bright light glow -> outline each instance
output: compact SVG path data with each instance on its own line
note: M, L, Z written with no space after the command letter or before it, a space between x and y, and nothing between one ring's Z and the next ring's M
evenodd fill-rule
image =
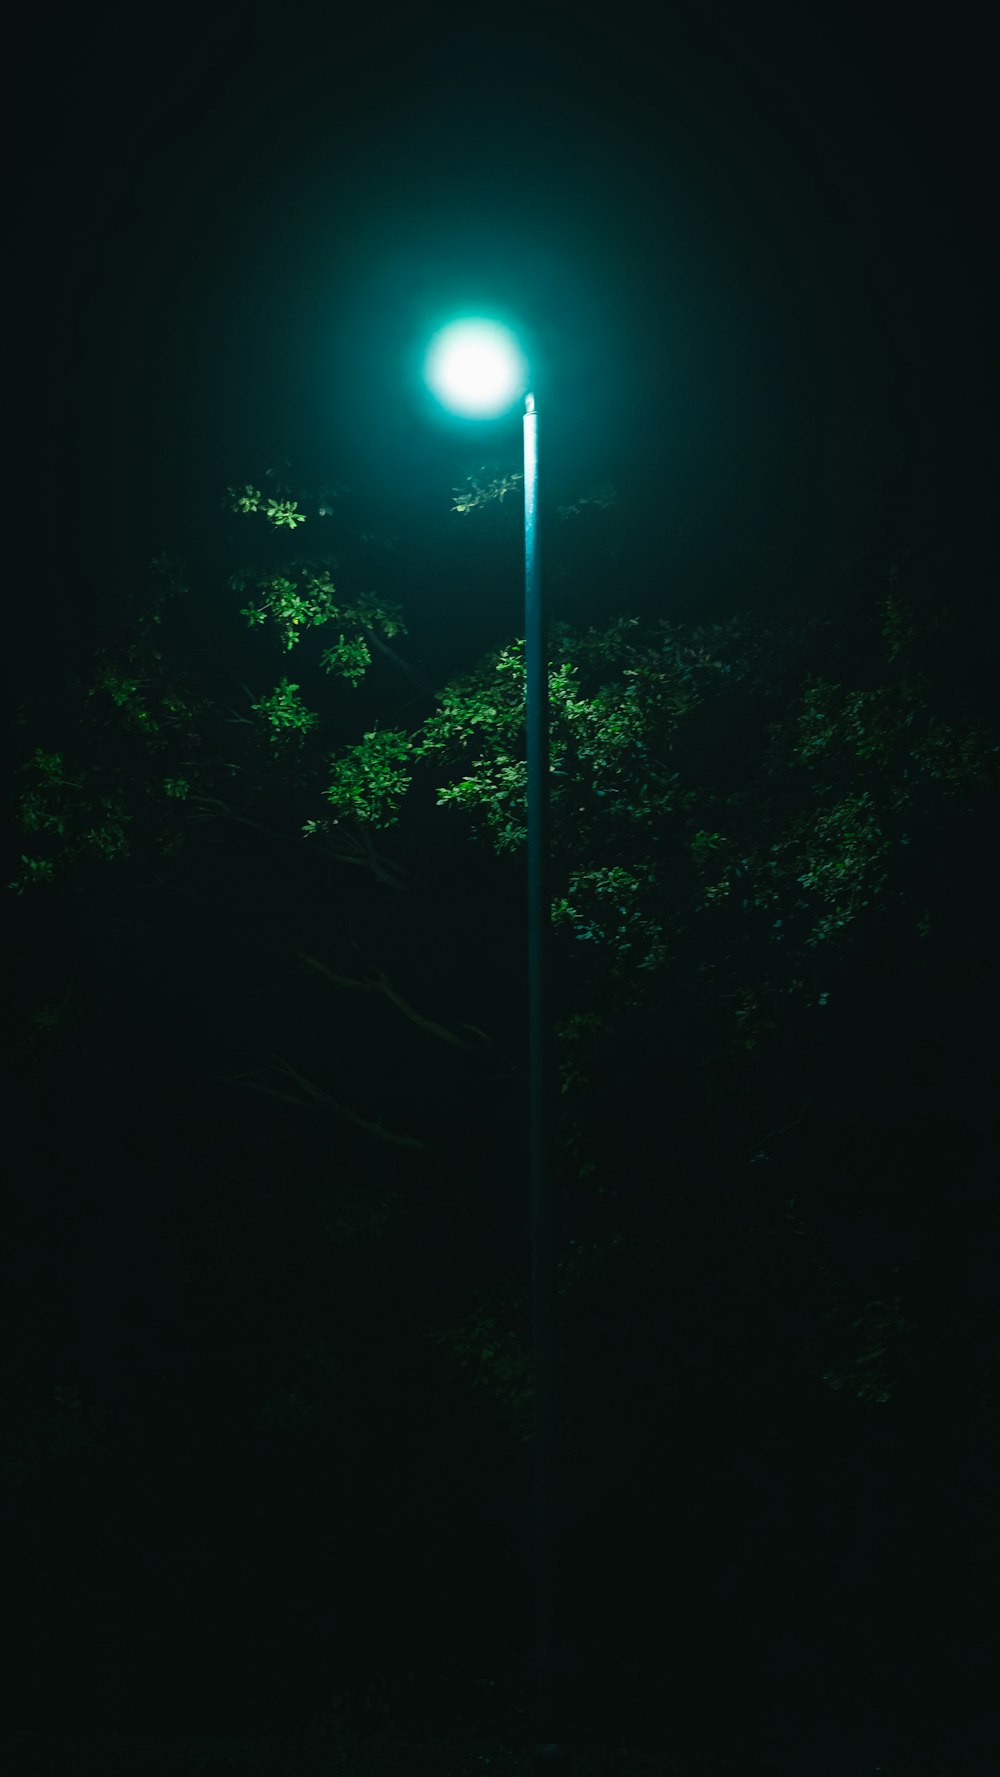
M512 406L524 392L528 381L527 364L513 335L503 326L489 320L471 319L450 324L435 336L428 351L425 369L427 383L442 404L461 414L482 417L497 414Z

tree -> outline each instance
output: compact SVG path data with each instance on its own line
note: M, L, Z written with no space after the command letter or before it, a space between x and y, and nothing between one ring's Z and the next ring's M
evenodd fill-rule
M820 1017L833 989L837 954L896 901L923 931L933 915L903 867L914 834L948 798L969 807L996 783L998 748L981 720L946 721L936 716L917 623L894 581L873 614L883 659L874 672L870 644L820 615L791 632L746 611L707 626L623 617L602 628L553 625L550 670L554 923L558 948L558 1024L563 1156L571 1177L591 1172L584 1110L602 1059L632 1031L655 1043L666 1018L708 1057L751 1053L801 1008ZM342 698L311 709L326 677L355 690L378 659L421 679L388 644L407 632L400 607L365 589L339 590L335 558L327 552L237 570L229 580L249 629L273 633L283 654L302 654L301 678L253 695L240 714L194 685L166 650L165 609L184 596L182 572L161 557L153 562L145 603L125 638L99 652L81 707L79 756L37 744L22 766L21 827L35 842L11 888L51 883L90 856L116 863L135 851L171 859L187 845L194 822L228 821L291 847L297 835L287 811L304 790L316 811L297 826L302 854L370 873L378 887L398 894L406 879L389 845L416 778L434 776L437 805L500 858L525 846L524 650L516 637L444 687L416 728L374 725L330 750L323 738L346 714ZM336 967L299 931L286 950L338 995L374 994L443 1051L497 1060L481 1018L452 1028L420 1007L377 965L359 975L347 952ZM302 1107L323 1108L387 1143L420 1149L425 1139L340 1098L301 1057L274 1054L269 1082L247 1077L247 1084ZM227 492L227 509L264 522L271 539L332 516L339 494L265 496L250 483ZM456 516L501 509L517 478L485 467L454 495ZM612 488L560 509L560 520L614 504ZM315 632L323 647L309 659L301 644ZM728 748L713 744L719 729L733 737Z
M204 1043L185 1029L192 1070L209 1064L252 1105L245 1116L218 1110L228 1146L196 1179L172 1232L187 1271L203 1386L196 1414L151 1385L136 1427L102 1423L70 1374L46 1375L56 1340L15 1377L22 1407L4 1432L4 1470L29 1513L48 1488L63 1508L129 1459L139 1437L159 1519L173 1522L178 1489L223 1491L234 1544L226 1584L252 1560L275 1640L251 1650L255 1682L276 1665L278 1640L321 1691L329 1642L313 1631L293 1644L287 1619L307 1573L342 1595L346 1547L363 1549L356 1594L377 1598L361 1527L395 1525L387 1561L401 1558L411 1475L397 1486L382 1424L412 1415L441 1460L419 1501L440 1538L455 1499L441 1484L478 1450L484 1469L518 1471L531 1410L526 1268L493 1235L495 1204L476 1184L505 1138L515 1148L524 1081L502 1025L517 988L484 963L485 937L466 914L461 993L439 985L467 882L456 865L432 875L408 822L418 795L456 835L452 854L506 885L524 843L523 646L516 636L424 700L418 723L402 727L378 686L418 672L392 647L406 632L400 611L331 558L285 559L286 536L346 512L339 494L312 498L279 485L245 512L258 527L259 560L232 577L252 660L234 706L220 665L201 665L185 631L186 575L160 557L130 627L101 646L59 733L33 733L25 712L18 800L26 860L14 880L15 914L88 893L99 915L118 883L145 914L150 951L174 928L172 989L190 930L245 969L250 987L227 1023L223 970ZM669 1418L670 1459L699 1483L722 1463L727 1414L774 1412L888 1417L934 1337L897 1266L856 1280L829 1250L817 1212L817 1164L795 1184L772 1163L786 1141L816 1139L805 1110L767 1095L766 1058L788 1028L817 1030L835 1007L852 947L895 907L923 932L936 912L913 856L938 807L976 810L995 781L997 747L982 723L936 713L933 644L892 586L867 634L819 618L792 632L745 612L721 623L681 625L627 618L601 627L554 626L551 655L554 881L561 1101L560 1181L568 1213L559 1266L563 1411L578 1472L587 1475L603 1450L657 1475L657 1418ZM675 1158L678 1101L708 1124L737 1083L760 1097L740 1167L740 1216L727 1213L726 1178L685 1177ZM34 1067L91 1008L77 986L24 1008ZM171 1559L170 1618L181 1641L196 1630L206 1575L194 1538ZM43 1671L49 1592L36 1581L50 1543L41 1512L24 1544L35 1666ZM487 1139L474 1156L447 1145L457 1107L470 1103ZM500 494L455 505L455 525L515 521ZM657 1088L634 1135L620 1127L643 1093L642 1056ZM126 1621L125 1594L101 1570L88 1597L110 1584L107 1618ZM678 1451L675 1426L695 1428L705 1467ZM500 891L477 917L484 928L511 915ZM617 1092L622 1112L609 1137L598 1107ZM354 713L374 679L377 718ZM783 1332L798 1315L809 1336Z

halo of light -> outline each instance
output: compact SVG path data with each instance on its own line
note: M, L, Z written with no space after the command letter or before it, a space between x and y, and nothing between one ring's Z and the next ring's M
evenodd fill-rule
M528 386L528 366L515 337L505 326L487 319L471 318L451 323L435 335L428 349L425 365L425 376L428 386L443 405L460 414L482 417L501 413L515 403Z

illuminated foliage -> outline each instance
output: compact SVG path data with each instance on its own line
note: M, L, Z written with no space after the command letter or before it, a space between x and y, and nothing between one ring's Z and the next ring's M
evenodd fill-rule
M491 472L488 465L483 464L476 475L467 475L462 486L453 490L453 501L452 510L459 513L466 513L504 500L507 494L516 491L523 478L523 472L497 473Z
M19 871L7 886L18 895L29 887L55 883L71 863L88 854L111 860L125 856L129 848L129 830L133 820L123 788L101 789L98 769L70 768L65 753L38 748L20 770L29 780L17 799L18 818L23 831L47 838L53 848L48 856L21 854Z
M552 917L557 938L576 958L576 1004L601 1015L642 1003L660 977L690 984L721 1012L732 1044L750 1050L779 1025L790 997L821 1008L830 988L811 961L898 894L896 861L933 797L977 794L995 781L997 747L981 723L945 723L931 711L929 682L909 661L915 626L891 600L877 613L890 658L885 684L857 684L841 660L835 677L796 667L797 640L744 612L710 625L648 624L623 616L603 628L552 625L549 666ZM307 750L323 719L287 676L228 722L259 736L274 770L303 786L327 765L327 815L298 823L298 832L338 843L338 826L391 829L417 772L437 772L437 806L460 814L497 854L516 853L526 844L525 659L523 639L517 637L444 686L418 729L374 726L333 755ZM53 749L38 748L23 769L29 781L20 799L21 827L39 843L25 853L14 889L56 878L63 866L88 851L112 858L127 854L136 815L170 807L153 841L164 856L182 842L181 811L260 824L249 806L237 811L219 776L241 770L221 753L220 714L167 675L155 625L180 576L159 559L139 635L99 655L88 702L99 728L112 714L140 746L141 798ZM399 608L369 592L342 596L325 557L232 576L233 589L252 591L241 613L254 629L273 624L285 653L309 634L333 627L336 638L311 657L313 667L355 686L372 667L374 645L406 631ZM721 700L743 699L748 734L757 713L752 767L738 786L715 783L685 765L685 736ZM392 883L391 862L339 839L340 855ZM257 492L249 485L233 509L268 516ZM586 1076L585 1044L575 1039L573 1072ZM477 482L479 494L502 498L494 482ZM929 912L914 912L926 931Z
M411 744L408 736L401 731L372 729L364 734L361 741L347 748L343 754L331 760L331 776L324 795L337 816L352 816L376 828L389 827L397 822L399 804L411 782Z
M932 711L929 678L915 669L916 625L893 589L875 615L888 658L883 683L859 682L822 623L791 636L744 612L705 626L619 617L602 628L555 623L550 635L550 843L553 926L573 962L576 1006L607 1020L615 1008L639 1006L668 974L673 992L685 981L721 1012L732 1044L749 1050L780 1025L789 998L822 1008L830 989L818 958L899 893L898 861L935 797L973 796L995 783L998 747L981 723L944 722ZM517 853L526 844L525 650L516 637L446 684L416 730L374 725L332 755L311 748L324 716L302 692L308 669L358 685L387 639L407 632L399 608L373 593L339 590L331 557L234 573L231 587L250 594L240 613L254 630L273 625L284 653L326 628L334 638L303 659L303 676L248 698L248 714L224 716L166 673L158 630L163 604L182 588L182 577L164 557L156 561L137 636L99 655L87 700L99 731L113 718L136 742L141 795L133 796L126 779L71 762L57 749L38 748L22 769L21 826L32 838L13 889L48 880L84 852L125 856L139 811L170 808L154 839L163 855L182 842L181 812L261 824L250 803L237 810L232 798L242 770L219 723L258 743L252 779L258 783L267 757L273 786L314 783L326 760L325 815L296 823L299 832L392 883L391 860L376 858L369 839L349 849L342 829L391 829L417 773L435 773L437 805L460 815L497 854ZM686 736L736 700L744 713L747 767L736 785L691 767ZM519 478L483 467L458 507L467 512L504 499ZM272 507L310 505L312 495L268 500L249 482L229 506L277 525ZM838 670L828 676L807 664L816 635ZM572 1069L586 1075L582 1027L576 1028ZM610 505L615 490L601 488L585 505ZM927 931L930 911L922 905L913 915Z
M288 528L293 530L306 522L305 514L299 511L297 501L266 498L250 484L245 484L241 492L237 493L231 488L227 489L227 498L231 510L246 513L262 511L274 528Z
M306 708L299 693L299 685L283 678L272 693L254 702L251 707L267 723L275 738L280 741L300 738L318 725L319 717Z
M55 863L50 859L43 859L21 854L20 861L21 868L17 875L8 883L8 888L18 894L22 894L27 886L34 884L51 883L55 878Z
M695 627L620 618L603 629L553 625L549 669L553 920L557 933L590 957L589 992L601 978L628 1004L642 999L642 980L692 963L691 922L700 921L696 969L710 993L722 959L781 946L788 960L778 976L758 963L754 980L735 987L726 1009L732 1039L748 1049L780 1022L775 1000L794 994L823 1005L806 961L893 894L893 863L929 793L971 793L990 784L998 751L981 724L946 724L931 714L927 679L913 671L874 688L807 672L798 688L774 670L778 637L748 614ZM332 816L300 828L312 835L351 820L374 829L394 826L416 770L447 767L436 801L462 814L497 853L517 852L526 842L525 667L523 639L517 638L447 685L416 732L374 727L330 760L325 796ZM286 652L308 632L336 624L336 639L320 653L317 665L355 685L372 664L371 639L406 633L399 609L366 594L342 600L327 565L295 561L276 572L234 575L232 584L255 593L242 612L254 628L273 621ZM91 700L110 707L152 753L199 724L194 702L163 681L160 651L149 638L99 658ZM739 791L683 779L678 754L686 727L711 700L738 693L766 710L777 685L784 704L778 719L763 722L759 772ZM79 822L74 844L118 857L128 846L129 811L118 789L90 797L91 819L79 820L87 803L85 774L70 769L62 755L39 749L25 769L33 779L20 804L24 831L63 839L70 808ZM249 704L278 760L320 726L320 713L306 707L299 684L285 679ZM189 765L160 772L159 795L170 803L226 806ZM50 858L25 856L17 887L52 877ZM239 509L255 511L249 490Z
M342 670L337 664L372 629L388 637L406 632L398 607L364 593L352 601L339 600L329 570L314 571L310 564L292 563L281 573L255 575L244 569L231 577L230 585L239 592L252 584L256 597L240 611L251 627L259 627L271 620L277 627L284 649L289 650L299 643L305 630L331 624L350 625L355 632L346 639L342 629L336 648L328 650L322 661L327 670ZM371 659L365 648L363 657L366 665ZM358 676L351 671L342 676Z
M360 682L371 663L371 651L364 636L347 637L341 632L336 642L326 649L321 657L321 663L327 672L339 674L354 685Z
M593 943L608 949L618 965L627 962L629 969L649 970L662 967L668 961L668 947L661 924L640 912L640 905L655 895L655 866L647 862L632 870L617 866L571 871L566 894L553 902L552 917L555 928L566 927L577 942Z

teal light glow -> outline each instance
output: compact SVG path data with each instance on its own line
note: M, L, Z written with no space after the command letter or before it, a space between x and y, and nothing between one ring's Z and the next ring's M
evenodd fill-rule
M528 386L528 367L516 340L509 330L497 323L482 319L468 319L452 323L436 334L429 347L425 365L425 377L428 385L440 403L455 412L473 417L485 417L502 413L516 402Z

